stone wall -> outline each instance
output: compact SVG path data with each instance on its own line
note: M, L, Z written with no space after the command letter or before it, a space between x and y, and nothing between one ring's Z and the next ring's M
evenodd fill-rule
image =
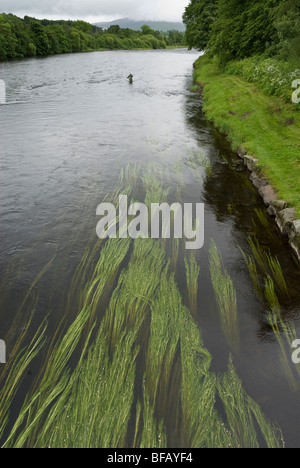
M247 153L243 148L239 148L237 153L240 158L244 160L245 165L251 173L250 178L253 184L257 189L263 200L268 210L269 215L275 217L275 220L282 234L283 235L289 237L289 244L300 261L300 219L297 219L295 213L295 209L289 205L286 201L278 199L277 193L266 178L260 175L259 160L247 154Z

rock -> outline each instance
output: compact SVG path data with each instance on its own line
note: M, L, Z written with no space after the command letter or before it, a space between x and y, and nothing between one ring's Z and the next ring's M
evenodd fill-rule
M292 231L293 223L295 219L295 212L294 208L287 208L277 213L276 220L277 224L279 227L283 235L290 235Z
M300 240L292 239L291 238L289 243L291 247L296 255L299 261L300 259Z
M232 164L234 167L239 166L243 166L243 161L239 159L240 160L236 160L232 161Z
M293 230L295 234L295 235L300 236L300 219L298 219L293 221Z
M245 159L243 158L247 155L247 151L244 148L240 147L237 149L237 153L238 155L241 159Z
M245 170L244 164L243 160L239 159L234 161L233 160L232 165L233 169L238 172L244 172Z
M260 178L256 172L252 172L251 176L250 174L250 179L255 187L258 189L259 189L270 184L269 183L266 178Z
M275 216L281 211L282 211L287 208L288 208L288 204L286 201L282 200L274 200L276 201L271 201L269 208L270 215Z
M287 202L283 200L277 200L277 194L267 179L259 176L258 166L259 164L259 160L253 157L248 155L244 148L240 147L237 150L238 156L243 160L244 164L251 173L250 178L253 184L258 190L263 199L265 204L268 208L268 214L271 216L276 216L276 222L282 234L289 237L289 244L300 261L300 219L295 219L295 209L287 207L289 206ZM239 163L234 162L232 166L239 170Z
M266 206L268 206L277 199L277 195L275 191L271 185L267 185L260 188L259 187L259 192L263 199Z
M292 231L290 237L290 244L295 253L298 257L299 261L300 259L300 219L296 219L298 220L294 220L292 224Z
M256 170L259 162L259 160L254 158L254 157L247 155L245 157L244 155L244 160L245 164L247 167L251 172Z

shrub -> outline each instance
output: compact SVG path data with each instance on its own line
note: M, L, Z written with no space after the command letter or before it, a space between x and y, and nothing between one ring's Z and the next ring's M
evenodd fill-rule
M257 83L264 92L270 95L274 95L282 97L287 102L291 101L292 89L292 82L296 79L300 79L300 68L296 68L292 63L284 62L274 58L270 58L266 59L257 55L256 57L248 58L241 61L231 61L226 67L227 74L240 75L248 81Z

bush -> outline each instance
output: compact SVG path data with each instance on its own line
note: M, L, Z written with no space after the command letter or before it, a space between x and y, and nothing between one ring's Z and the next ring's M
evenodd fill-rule
M248 58L241 61L233 61L228 64L225 69L228 74L239 75L246 79L247 81L257 83L263 91L270 95L280 96L287 102L291 101L292 89L292 82L297 79L300 79L300 68L295 68L290 62L284 62L274 58L265 59L257 55L256 57Z

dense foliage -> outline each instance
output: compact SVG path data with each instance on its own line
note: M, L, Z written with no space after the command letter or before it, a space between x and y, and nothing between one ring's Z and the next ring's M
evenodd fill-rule
M110 50L123 49L162 49L168 46L179 46L184 44L184 34L177 31L170 31L165 35L158 31L154 31L148 26L144 25L141 31L134 31L130 29L123 29L118 26L112 26L105 31L98 27L82 21L62 21L39 20L25 16L23 20L11 14L0 14L0 60L23 57L38 56L106 49Z
M191 0L183 17L184 22L187 26L186 36L189 47L209 51L211 55L219 57L223 63L234 60L263 54L268 57L275 56L285 60L299 61L300 51L300 0Z

